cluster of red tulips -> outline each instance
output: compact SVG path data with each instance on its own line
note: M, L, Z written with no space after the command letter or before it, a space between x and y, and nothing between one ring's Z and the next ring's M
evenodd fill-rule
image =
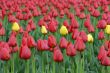
M71 57L71 58L77 54L80 54L81 58L81 62L83 58L84 60L85 58L81 56L85 53L84 51L89 45L91 50L91 43L94 47L94 42L96 41L100 41L105 44L103 45L102 45L99 51L98 55L98 59L101 64L105 66L110 66L110 58L109 60L110 52L110 42L109 38L110 32L110 12L109 10L110 0L59 0L0 0L0 60L7 61L11 59L12 55L15 55L12 53L18 53L20 58L25 60L29 60L30 59L32 54L34 54L32 50L30 50L34 48L39 52L49 51L51 52L48 52L53 54L53 60L56 62L63 62L64 60L64 54ZM94 51L95 48L93 47L93 52L89 51L91 56ZM17 41L20 40L16 37L20 36L21 38L20 42ZM84 65L83 63L82 68L83 70ZM97 56L97 55L98 54L94 55Z

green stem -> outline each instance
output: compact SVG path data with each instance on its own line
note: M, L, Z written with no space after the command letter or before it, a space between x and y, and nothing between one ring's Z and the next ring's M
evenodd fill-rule
M44 70L45 72L44 67L43 56L43 51L42 53L42 73L45 73Z
M81 72L79 73L84 73L84 54L81 53L80 56L81 54Z
M51 73L55 73L55 62L53 60L53 72Z
M25 73L29 73L29 60L26 61Z
M34 52L33 51L32 60L32 73L36 73L35 62Z
M9 73L8 68L7 62L8 63L7 61L6 63L5 61L4 66L3 72L5 73Z
M11 66L11 73L14 73L14 55L12 55Z

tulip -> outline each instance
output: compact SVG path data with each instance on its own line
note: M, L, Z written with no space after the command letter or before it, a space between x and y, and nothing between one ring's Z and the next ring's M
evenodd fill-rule
M17 41L15 35L10 35L10 37L8 41L9 46L12 46L13 47L17 45Z
M17 52L19 49L19 48L20 47L17 46L13 47L12 52L13 53Z
M35 30L36 28L36 27L33 21L31 19L28 23L31 29L31 30Z
M102 45L100 48L98 55L97 59L98 57L98 60L102 61L104 57L108 56L107 55L107 51L106 51L104 46Z
M84 43L81 37L77 37L77 39L75 41L74 45L75 49L76 49L81 52L86 48Z
M67 30L66 26L62 25L60 29L60 34L63 35L67 35L68 34L68 30Z
M68 42L65 37L62 37L60 40L60 46L59 44L60 48L67 48Z
M57 30L57 24L56 26L55 22L51 21L53 22L51 22L48 24L48 28L50 32L56 32Z
M30 32L31 30L31 28L29 24L26 26L26 31Z
M92 33L96 30L94 30L94 27L95 26L91 25L87 28L88 30L88 32Z
M85 31L84 33L83 29L80 33L80 36L84 42L87 42L87 36Z
M47 34L47 30L45 26L42 26L41 29L41 33L43 34Z
M76 49L75 49L73 44L69 42L66 49L66 54L69 56L75 56L76 54Z
M50 48L54 48L56 45L56 38L52 35L51 34L48 38L48 44Z
M84 23L84 25L87 29L91 24L90 19L86 19Z
M105 56L107 57L102 57L104 58L101 62L102 65L106 66L110 66L110 61L109 57Z
M46 40L39 39L37 42L37 50L40 51L49 50L48 41Z
M19 31L20 29L20 27L18 23L16 22L14 22L12 26L12 30L15 31Z
M35 41L33 37L32 36L28 36L27 39L27 44L29 48L31 48L35 46Z
M88 41L89 42L91 42L91 44L94 40L92 35L90 34L87 35Z
M63 56L61 51L58 46L54 48L53 57L54 61L57 62L62 62L63 60Z
M109 40L105 40L104 45L105 49L107 49L107 51L110 47L110 41Z
M101 40L105 38L103 30L102 32L101 30L98 34L98 39Z
M79 29L74 29L72 33L72 39L77 39L75 38L79 37L80 33L78 30Z
M26 60L30 58L31 56L31 52L27 45L21 45L20 52L19 54L20 58Z
M106 25L105 32L105 33L110 34L110 25Z
M1 48L0 51L0 59L4 61L6 61L10 59L10 54L9 50L5 47L3 48Z
M69 28L69 24L67 20L66 19L63 23L64 26L66 26L66 28Z
M71 26L74 28L78 28L79 26L79 22L78 24L77 19L76 21L74 17L72 20L71 18Z
M4 36L5 34L5 30L2 26L0 29L0 36Z
M101 29L105 29L106 28L106 24L107 24L105 20L99 20L97 26L97 28Z

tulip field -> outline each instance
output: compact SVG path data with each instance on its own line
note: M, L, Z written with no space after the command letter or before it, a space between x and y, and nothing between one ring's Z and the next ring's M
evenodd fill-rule
M110 73L110 0L0 0L0 73Z

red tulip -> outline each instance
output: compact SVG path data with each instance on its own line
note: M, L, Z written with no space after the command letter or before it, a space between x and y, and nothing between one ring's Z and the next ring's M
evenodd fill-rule
M62 62L63 60L63 56L61 51L58 46L54 48L53 57L54 61L57 62Z
M62 37L60 40L60 48L67 48L68 42L65 37Z
M77 21L76 19L75 21L74 17L72 20L71 18L71 24L72 28L78 28L79 27L79 23Z
M103 30L102 32L101 30L98 34L98 39L101 40L105 38Z
M75 56L76 54L76 49L75 49L73 44L69 42L67 47L66 50L66 54L69 56Z
M107 55L107 51L106 51L104 46L102 45L100 48L100 50L98 54L98 60L102 61L104 57L108 56Z
M48 41L46 40L39 39L37 42L37 50L40 51L49 50Z
M54 47L56 46L56 38L52 35L51 34L48 38L48 43L49 47L53 48Z
M2 26L0 29L0 36L4 36L5 34L5 30Z
M72 33L72 39L77 39L75 38L79 37L80 31L79 33L78 29L74 29Z
M19 32L22 33L24 32L24 30L21 25L20 28Z
M20 47L16 46L12 48L12 53L14 53L18 51L20 49L18 48Z
M26 37L22 37L22 40L21 44L23 45L27 45L27 38Z
M63 23L64 26L66 26L66 28L69 28L69 24L67 20L66 19Z
M30 27L31 30L35 30L36 28L35 24L34 24L33 20L30 20L28 23Z
M102 19L105 20L107 20L108 17L106 13L103 13L102 15Z
M104 46L107 51L110 47L110 41L109 40L105 40L104 45Z
M6 61L10 59L10 53L8 49L9 48L3 47L5 48L1 48L0 51L0 59Z
M91 25L87 28L88 30L88 32L93 33L95 30L93 25Z
M13 47L17 45L17 41L15 35L10 35L8 42L9 46Z
M80 33L80 36L84 42L87 42L87 38L88 39L85 31L82 30Z
M101 29L105 29L105 28L107 24L105 20L99 20L97 26L97 28Z
M55 22L51 21L48 25L48 28L50 32L56 32L57 30L57 26Z
M86 47L82 39L83 38L77 37L77 39L75 41L74 45L75 49L76 49L81 52L86 48Z
M26 60L30 58L31 56L31 52L27 45L21 45L20 51L19 55L21 59L25 59Z
M27 38L27 44L29 48L31 48L35 46L35 42L33 37L29 35Z
M109 57L105 56L107 57L103 57L103 60L101 62L102 65L106 66L110 66L110 61Z
M84 23L84 25L86 28L90 27L91 24L90 19L86 19Z

